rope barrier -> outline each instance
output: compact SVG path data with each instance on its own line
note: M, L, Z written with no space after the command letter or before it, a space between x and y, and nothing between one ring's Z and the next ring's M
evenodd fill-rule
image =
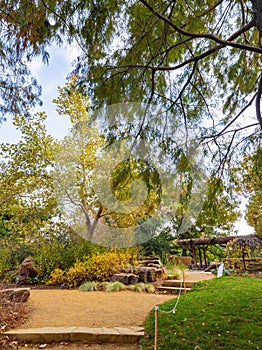
M158 310L159 312L164 314L168 314L172 313L175 314L177 307L181 294L183 288L182 287L182 282L181 280L180 287L178 297L177 296L176 302L173 308L174 309L172 309L168 311L163 310L159 309L159 305L158 307Z
M183 281L180 282L180 287L178 296L175 304L173 308L170 310L169 311L161 310L157 304L155 307L155 337L154 346L154 350L158 350L158 318L159 312L163 314L171 314L171 313L175 314L177 307L181 294L183 288L182 285Z

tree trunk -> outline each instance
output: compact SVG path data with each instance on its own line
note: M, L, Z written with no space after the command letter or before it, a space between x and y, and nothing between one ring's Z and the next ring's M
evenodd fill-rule
M255 24L259 31L261 37L262 35L262 1L260 0L251 0L253 10L255 19Z

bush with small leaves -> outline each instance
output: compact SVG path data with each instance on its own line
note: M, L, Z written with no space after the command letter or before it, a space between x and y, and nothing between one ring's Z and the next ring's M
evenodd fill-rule
M67 283L71 287L77 287L86 281L98 281L102 282L109 281L112 276L116 273L118 273L125 267L129 264L131 264L135 261L136 257L136 251L138 254L138 249L134 250L128 249L124 250L118 249L111 249L107 251L97 252L90 257L90 255L82 260L84 261L78 261L67 271L56 269L51 273L51 277L48 283L51 284L59 284L61 280L63 283Z

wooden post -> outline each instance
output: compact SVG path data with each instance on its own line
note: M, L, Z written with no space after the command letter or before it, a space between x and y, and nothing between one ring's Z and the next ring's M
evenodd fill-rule
M154 350L158 350L158 312L159 308L158 305L156 305L155 310L155 341Z
M205 267L206 269L208 266L206 254L206 249L207 249L205 246L203 251L204 255Z
M196 267L196 258L195 247L193 245L192 241L190 241L189 246L189 254L191 257L191 268Z
M201 248L200 247L198 248L199 254L200 267L202 270L203 265L202 260Z
M186 285L185 276L185 272L186 271L182 270L183 282L184 289L184 293L186 293Z

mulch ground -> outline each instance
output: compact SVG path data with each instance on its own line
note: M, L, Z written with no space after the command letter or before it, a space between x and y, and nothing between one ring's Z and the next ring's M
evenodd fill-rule
M24 321L26 320L28 312L28 307L26 303L18 302L11 301L5 298L0 295L0 334L7 330L21 326ZM18 349L15 343L10 341L7 336L6 338L0 339L0 350L13 349ZM8 285L4 284L0 284L0 290L8 288Z

